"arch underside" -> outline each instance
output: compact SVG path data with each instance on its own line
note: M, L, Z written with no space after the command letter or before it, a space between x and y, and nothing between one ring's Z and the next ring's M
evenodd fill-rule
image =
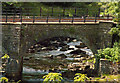
M103 48L103 46L107 46L110 45L111 39L110 41L110 36L107 32L109 31L108 27L107 30L104 28L100 28L100 25L98 24L94 25L30 25L22 26L22 28L24 28L22 35L23 35L21 42L22 45L24 49L26 48L27 49L23 51L25 52L29 47L36 43L40 41L44 41L46 39L56 37L62 36L64 37L68 37L75 38L82 41L86 45L91 49L93 53L97 53L97 49Z

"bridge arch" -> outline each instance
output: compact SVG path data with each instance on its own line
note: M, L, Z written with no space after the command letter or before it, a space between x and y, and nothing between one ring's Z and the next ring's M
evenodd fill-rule
M101 48L103 48L107 46L111 46L112 41L112 37L108 34L108 31L112 28L113 24L113 22L100 22L98 23L90 24L82 23L84 24L77 23L79 24L70 23L72 24L59 24L61 23L55 24L48 24L50 23L42 24L7 24L2 25L3 29L2 27L3 40L2 38L3 48L8 51L6 52L11 55L9 56L19 63L18 65L20 69L16 72L15 68L11 69L7 69L11 71L7 71L6 71L8 75L6 76L11 76L12 80L13 79L19 80L22 73L22 58L23 56L26 52L28 48L38 42L48 38L63 36L68 37L73 37L81 40L91 49L94 54L98 52L96 51ZM13 64L10 65L14 65L14 63ZM9 68L11 67L6 67ZM12 66L14 67L16 66ZM16 74L17 73L19 74Z
M21 43L24 49L27 49L23 51L25 52L30 46L31 46L36 43L40 41L44 41L42 40L49 38L62 36L66 37L77 38L78 40L82 40L82 42L83 42L91 49L93 53L97 53L97 49L103 48L105 46L110 46L111 42L111 37L108 33L108 32L112 26L112 23L101 23L97 24L79 24L75 25L71 24L72 25L68 25L62 24L64 25L56 24L58 25L51 24L53 25L48 24L44 25L22 25L22 38Z

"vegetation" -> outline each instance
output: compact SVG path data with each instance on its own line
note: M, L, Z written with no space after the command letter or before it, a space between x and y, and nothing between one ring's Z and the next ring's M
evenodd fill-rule
M83 82L87 80L89 80L89 78L85 75L87 74L76 73L75 76L77 77L74 77L74 82L78 82L79 81Z
M1 77L0 80L0 82L4 82L2 83L8 82L8 78L4 77Z
M6 59L10 58L9 55L5 54L5 55L0 58L2 59Z
M54 82L58 83L62 81L63 77L62 79L62 74L58 73L48 73L48 75L43 76L44 80L43 82L46 83L50 82Z
M98 55L97 53L98 58L103 58L113 62L120 62L120 43L116 42L115 41L113 48L108 48L110 47L107 48L98 50Z
M103 3L100 3L98 4L102 6L100 7L107 8L106 10L105 8L105 13L108 14L110 14L114 16L115 17L114 21L116 21L118 25L117 26L117 27L110 28L112 29L109 31L109 35L110 33L112 35L114 40L113 39L114 43L113 41L114 44L112 48L106 47L108 48L98 50L98 55L97 53L98 58L102 58L106 59L110 61L116 62L120 62L120 27L118 21L120 17L119 14L120 14L119 3L120 2L113 2L109 3L105 3L107 4Z
M39 16L40 14L40 8L42 9L41 11L41 15L44 16L48 15L51 16L52 16L52 7L53 9L53 14L54 18L56 15L57 17L61 15L62 17L63 15L64 9L65 7L65 16L70 16L70 17L74 15L75 15L75 8L79 8L80 9L76 9L76 16L84 16L88 14L90 15L88 16L96 16L94 15L98 14L99 11L98 11L100 7L97 3L86 3L88 2L84 3L79 2L81 3L72 3L68 2L58 3L53 2L51 3L38 3L40 2L34 3L36 2L32 3L26 2L27 3L19 2L13 2L15 3L11 2L11 3L9 2L5 2L7 3L2 3L4 7L7 7L5 8L11 10L10 6L11 7L15 9L17 8L15 7L21 7L22 9L22 13L23 13L25 14L23 15L28 15L24 13L27 13L29 12L29 16L30 15L36 14L34 15ZM11 12L13 11L8 11ZM34 14L33 12L34 10Z

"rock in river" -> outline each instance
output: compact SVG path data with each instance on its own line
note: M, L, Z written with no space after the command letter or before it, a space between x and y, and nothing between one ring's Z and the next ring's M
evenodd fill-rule
M59 50L62 51L67 51L69 46L67 45L65 46L64 46Z
M77 55L82 54L86 54L86 52L81 50L82 49L78 49L69 53L72 54L79 54Z
M61 55L57 55L56 58L61 59L66 58L68 57L64 54L59 54Z
M53 55L46 55L48 56L43 56L43 58L49 58L53 59Z

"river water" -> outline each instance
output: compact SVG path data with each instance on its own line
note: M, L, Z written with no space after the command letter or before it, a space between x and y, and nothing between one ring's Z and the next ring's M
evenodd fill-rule
M91 57L95 57L94 56L92 52L89 48L84 45L84 47L80 48L78 46L82 45L82 42L77 40L78 39L74 39L68 42L66 40L64 41L60 41L63 42L67 45L62 46L58 46L57 49L49 50L43 50L39 52L40 51L33 53L29 53L29 56L24 57L23 70L23 80L31 82L37 81L40 82L38 81L43 81L43 78L42 77L50 72L55 72L62 73L63 76L66 81L73 81L73 77L76 72L74 71L77 71L75 67L71 67L71 65L81 64L79 60L75 60L77 59L81 59L81 57L78 57L80 54L75 52L77 54L75 54L71 52L76 51L80 49L81 50L85 52L86 54L84 55L87 55ZM41 46L42 49L47 48L43 46L42 48ZM52 41L49 42L55 42L56 40ZM75 55L76 57L74 57ZM88 56L87 58L89 58ZM79 68L80 70L80 67Z

